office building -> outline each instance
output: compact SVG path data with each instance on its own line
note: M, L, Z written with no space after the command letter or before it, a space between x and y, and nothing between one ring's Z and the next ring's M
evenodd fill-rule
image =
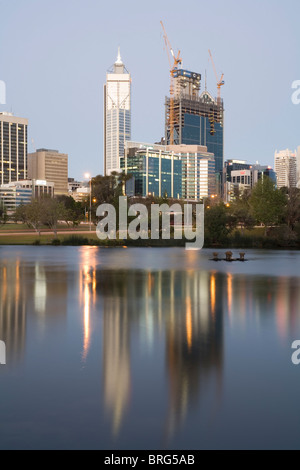
M132 179L126 184L126 194L129 196L152 196L161 197L166 196L170 198L182 198L182 164L181 157L172 151L168 151L164 145L140 143L127 141L125 145L125 154L121 161L121 169L127 174L132 175Z
M120 158L124 156L125 142L131 139L131 77L122 61L119 48L117 59L113 66L112 70L107 71L106 82L104 86L104 171L105 175L109 175L113 171L120 171Z
M216 191L215 166L215 160L214 155L208 152L206 146L192 145L173 145L166 146L166 149L174 152L181 157L182 163L182 199L197 200L215 195Z
M224 201L228 202L233 199L234 195L233 191L231 173L234 171L239 171L248 170L251 168L251 164L247 163L245 160L233 159L229 159L224 162L224 166L222 171L221 184L221 195Z
M47 181L43 180L23 180L16 183L12 183L13 185L17 185L17 187L24 189L28 189L28 188L32 190L32 197L35 198L50 197L54 197L54 183L52 182Z
M270 166L262 165L255 163L257 164L252 165L252 168L254 172L254 176L253 183L254 184L261 178L267 177L271 179L275 185L276 187L277 185L277 181L276 172Z
M300 146L298 146L297 149L297 154L296 152L297 156L296 162L297 170L297 188L299 188L300 190Z
M19 183L12 183L4 184L0 186L0 204L5 206L8 213L13 213L19 205L23 204L27 204L31 202L32 198L32 188L25 188L18 184Z
M59 153L58 150L53 150L41 148L36 151L36 152L28 154L28 179L49 181L54 183L54 191L56 196L61 195L68 195L68 155L66 154Z
M264 166L257 164L253 165L243 164L241 163L236 166L244 165L248 165L248 168L234 169L229 172L230 180L226 180L225 187L224 201L227 202L234 201L232 200L236 199L237 194L242 194L246 191L251 191L252 189L259 180L267 177L271 179L276 186L276 174L273 169L269 166ZM231 167L234 165L230 165Z
M278 152L276 151L274 155L274 168L276 173L277 179L277 188L285 187L289 188L292 187L296 187L297 181L297 165L296 152L287 149Z
M174 71L174 96L172 100L167 96L165 100L165 139L167 145L172 144L178 145L182 144L206 146L208 152L214 154L215 160L215 171L217 175L223 168L223 143L224 113L223 100L219 98L214 99L210 93L206 90L199 95L201 80L201 75L197 73L179 69Z
M83 183L75 180L74 178L68 178L68 192L71 193L74 191L76 191L76 189L81 187Z
M0 112L0 185L7 184L11 182L27 178L27 135L28 119L17 117L10 113Z

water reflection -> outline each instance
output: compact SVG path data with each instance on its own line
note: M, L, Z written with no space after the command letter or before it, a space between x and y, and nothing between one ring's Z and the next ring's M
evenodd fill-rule
M164 333L166 376L168 380L168 407L165 418L164 431L165 438L169 439L176 430L184 421L188 414L199 407L202 395L209 385L216 407L222 394L224 355L224 327L225 321L231 327L244 327L254 321L259 328L268 318L275 322L279 335L295 322L299 324L299 317L296 312L300 305L300 293L293 279L283 281L281 278L273 278L271 284L268 278L210 271L184 271L104 270L97 270L97 295L103 299L103 393L104 405L111 418L113 435L118 435L124 418L131 405L130 397L134 388L132 366L132 342L137 333L143 340L143 348L153 352L155 343Z
M88 354L91 338L91 328L90 324L91 306L95 306L96 296L96 252L94 248L81 248L80 253L79 285L79 304L83 310L83 344L82 359L85 363Z
M2 260L0 267L0 339L6 342L6 352L7 356L11 362L15 362L19 360L23 353L25 345L26 317L26 291L21 280L23 276L23 266L20 265L20 258L12 260Z
M222 298L216 296L216 290L210 290L210 286L217 281L217 275L204 272L192 272L164 271L150 272L134 270L130 271L121 271L99 270L97 274L97 294L103 297L103 379L105 407L111 415L113 434L118 433L125 412L129 405L131 382L131 339L133 326L140 324L139 332L146 329L148 342L153 348L153 342L156 335L155 330L164 331L166 371L169 383L169 408L166 419L166 432L168 436L184 417L188 408L192 408L198 402L200 390L207 375L214 374L220 376L222 371L223 353L223 341Z
M59 333L60 353L72 351L72 359L66 354L63 362L55 364L55 377L60 366L61 378L65 376L66 367L72 379L72 367L80 354L79 368L87 375L75 377L81 401L88 380L91 390L95 385L93 380L101 374L102 390L97 389L89 407L98 411L92 415L101 421L100 401L108 416L111 436L124 440L133 423L142 423L135 417L137 413L145 413L145 423L154 421L166 448L178 429L182 429L192 416L201 415L207 402L215 411L224 397L223 384L229 369L235 370L237 362L228 364L228 350L233 341L240 347L239 339L242 333L255 339L260 331L276 346L290 340L300 328L300 277L250 275L244 272L218 271L215 264L209 269L167 269L168 263L166 258L166 269L120 269L104 267L103 250L85 246L72 252L72 257L64 256L59 261L40 257L29 259L21 255L3 257L0 261L0 338L6 342L9 364L18 363L28 350L26 342L38 338L38 345L31 341L31 354L37 356L44 347L44 358ZM156 379L147 390L149 375ZM256 363L250 361L252 368L256 371ZM90 366L83 368L81 361ZM79 405L78 412L85 416ZM138 401L139 411L135 408Z

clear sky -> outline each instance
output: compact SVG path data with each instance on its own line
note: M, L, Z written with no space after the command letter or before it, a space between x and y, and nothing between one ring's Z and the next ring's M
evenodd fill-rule
M122 58L132 77L132 140L150 142L158 141L164 134L164 98L169 92L169 64L164 44L160 19L164 24L171 44L175 52L180 49L184 68L202 73L202 91L206 69L208 90L216 97L216 82L208 52L211 49L218 73L224 73L225 84L222 88L225 110L225 159L236 158L273 165L274 150L289 148L294 150L300 143L300 105L291 104L292 82L300 79L300 2L296 0L217 0L213 2L196 0L139 0L0 0L0 79L6 82L6 105L0 105L0 111L11 111L16 115L29 118L28 152L43 147L55 149L69 154L69 176L82 180L84 173L103 174L103 87L107 70L114 62L120 45Z

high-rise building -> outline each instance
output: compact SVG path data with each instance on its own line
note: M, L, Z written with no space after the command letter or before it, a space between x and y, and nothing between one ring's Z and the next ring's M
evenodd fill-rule
M55 195L68 195L68 155L60 153L56 150L40 148L36 152L28 154L28 178L36 180L45 180L49 182L54 182L54 191Z
M297 167L296 152L291 151L288 149L277 152L276 150L274 157L274 169L276 173L277 177L277 188L286 187L296 187L297 181Z
M14 181L18 181L27 178L27 135L28 119L17 117L10 113L2 112L0 114L0 185L7 184Z
M297 149L297 163L296 161L297 169L297 188L300 188L300 146L298 146Z
M215 158L215 168L216 174L223 170L223 135L224 115L223 100L219 98L214 99L210 93L206 90L199 95L201 76L199 73L192 72L185 70L179 69L174 72L174 95L172 103L170 97L166 97L165 102L165 139L168 146L172 141L176 145L184 144L191 145L199 145L206 146L209 153L213 153ZM173 136L169 135L173 132Z
M182 164L181 157L174 153L174 151L168 150L162 145L131 142L126 142L125 149L125 154L121 161L121 167L124 172L133 176L126 186L126 192L128 196L150 196L162 197L165 195L170 198L182 198Z
M166 146L166 149L174 152L181 157L182 163L182 199L197 200L215 195L216 191L215 168L215 159L213 154L207 152L207 147L196 145L173 145Z
M236 160L232 159L225 162L223 173L223 193L222 195L224 202L230 202L236 198L237 190L241 195L244 191L251 190L260 179L266 177L270 178L275 184L277 183L275 171L270 166L262 165L257 163L252 165L243 160Z
M124 156L124 151L125 141L131 140L131 77L122 61L119 48L117 59L113 66L113 69L108 71L106 75L106 83L104 86L104 171L105 175L109 175L113 171L120 171L120 158Z

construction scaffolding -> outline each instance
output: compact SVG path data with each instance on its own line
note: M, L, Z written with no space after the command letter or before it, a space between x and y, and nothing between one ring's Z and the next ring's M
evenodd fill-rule
M214 100L208 92L204 92L199 96L193 96L190 94L186 94L182 93L174 97L172 106L173 110L173 126L170 126L170 97L165 97L165 137L167 146L172 140L175 146L183 143L182 136L182 132L185 124L184 119L186 114L201 116L208 119L210 128L210 135L215 135L215 123L219 123L223 128L224 108L222 99ZM173 128L173 136L171 136L171 128ZM197 144L203 145L202 141Z

